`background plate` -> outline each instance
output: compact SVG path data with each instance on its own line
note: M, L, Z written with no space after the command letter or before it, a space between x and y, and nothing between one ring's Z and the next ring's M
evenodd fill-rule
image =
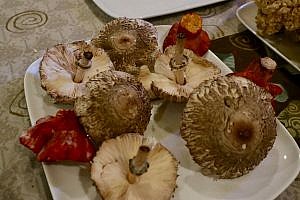
M273 35L274 36L263 37L256 32L257 30L255 19L257 12L258 9L254 1L250 1L237 9L236 14L239 20L254 34L263 42L275 52L288 62L291 65L299 72L300 72L300 55L299 57L300 49L300 42L296 43L286 34L280 33Z
M93 0L96 5L106 13L111 16L116 18L118 17L141 18L147 18L164 15L195 8L212 4L219 2L225 1L227 0L160 0L158 1L148 0Z
M179 134L180 118L185 104L168 103L161 101L155 101L153 107L151 119L146 131L145 135L151 135L158 139L163 145L169 149L180 162L177 183L178 187L175 192L174 199L179 200L233 200L242 199L244 200L273 199L283 191L294 179L298 175L300 168L300 156L299 149L293 139L281 123L277 119L277 137L274 145L266 158L252 171L248 174L236 179L228 180L216 180L202 175L199 171L198 166L193 161ZM54 200L95 200L100 198L97 193L90 178L89 167L84 165L68 164L43 164L44 171ZM64 108L64 106L58 104L54 104L50 98L40 86L39 69L40 58L27 68L24 80L24 89L30 118L33 126L37 119L49 115L54 115L59 108ZM232 72L229 68L210 51L203 56L220 67L223 75ZM158 26L157 28L159 35L159 44L161 45L170 27L171 26Z

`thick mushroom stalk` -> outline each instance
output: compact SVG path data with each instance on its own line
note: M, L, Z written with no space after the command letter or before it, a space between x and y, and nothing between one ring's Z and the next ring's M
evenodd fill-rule
M182 118L181 133L182 138L187 142L187 146L195 162L200 165L202 174L216 178L230 179L238 177L248 173L253 169L265 158L275 142L276 134L276 120L274 111L271 104L272 96L265 90L244 77L230 76L221 76L214 80L209 80L202 83L194 90L189 99L184 110Z
M78 61L76 61L77 68L75 74L73 81L77 83L83 82L82 81L85 74L86 70L90 68L92 64L91 61L93 56L92 52L84 52L83 55Z
M147 158L151 149L147 146L143 145L139 147L139 148L136 156L129 160L129 167L128 180L131 184L136 182L138 180L138 176L140 176L146 172L148 172L147 171L149 167L149 163L147 162Z
M178 33L177 35L177 39L175 53L175 55L172 59L171 57L170 64L171 70L172 70L175 76L175 80L177 84L183 85L186 83L185 72L186 67L188 62L188 57L183 54L185 38L185 34L183 33Z
M145 137L137 134L128 133L103 142L96 154L91 165L91 178L95 183L102 199L109 200L123 200L127 199L134 200L170 200L171 197L176 187L177 171L178 163L171 153L162 145L156 142L152 145L145 141ZM128 162L130 158L131 160L130 165Z

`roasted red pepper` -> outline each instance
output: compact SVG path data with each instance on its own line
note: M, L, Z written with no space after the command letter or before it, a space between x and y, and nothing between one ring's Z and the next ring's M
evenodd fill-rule
M21 144L33 151L37 156L38 161L50 162L57 161L66 161L64 160L83 162L87 162L91 161L95 153L95 148L93 143L87 135L84 130L74 112L70 110L59 110L55 116L49 116L39 119L34 126L30 128L25 132L21 135L19 139Z

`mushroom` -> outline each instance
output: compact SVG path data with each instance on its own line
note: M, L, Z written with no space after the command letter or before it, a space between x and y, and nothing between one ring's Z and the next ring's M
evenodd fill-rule
M150 119L152 106L148 94L139 81L133 76L125 72L109 70L97 74L86 83L86 87L88 91L87 94L76 99L74 106L75 111L86 131L94 140L95 142L100 144L102 142L106 139L112 138L124 133L132 132L143 133L147 126Z
M42 88L58 103L73 103L76 98L85 94L85 83L94 75L104 70L113 69L113 65L108 56L102 49L94 47L84 41L77 41L66 44L59 44L49 49L47 49L40 64L40 68L39 69Z
M106 200L126 199L135 200L169 200L174 192L176 185L178 163L171 153L162 145L158 143L152 144L148 140L137 134L125 134L114 139L107 140L102 144L93 160L91 167L91 178L95 183L102 198Z
M184 140L195 162L199 164L201 168L201 172L205 175L217 178L232 179L246 174L257 166L267 155L274 143L276 136L276 124L275 115L271 103L272 97L267 91L245 78L233 76L225 76L203 82L194 90L189 99L184 110L183 115L181 129L181 135Z
M108 54L116 67L116 70L123 71L136 75L139 71L139 67L143 65L148 65L152 70L156 58L159 51L157 39L157 31L155 27L150 23L141 19L118 18L106 24L97 37L92 39L92 44L96 46L104 49Z
M165 51L156 61L154 68L154 72L164 76L158 80L157 79L153 80L151 86L153 93L159 97L175 102L186 102L189 96L195 87L205 80L211 79L215 77L220 75L220 69L215 65L213 63L202 57L197 56L193 51L187 49L183 49L183 42L177 39L177 45L168 47Z

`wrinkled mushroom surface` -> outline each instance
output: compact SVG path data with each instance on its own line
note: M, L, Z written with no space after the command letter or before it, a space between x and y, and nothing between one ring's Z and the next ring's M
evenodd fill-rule
M188 59L187 65L184 70L185 82L184 84L179 84L176 82L176 78L170 66L170 60L174 57L175 53L175 46L170 46L165 50L164 54L159 57L156 61L154 68L155 73L163 75L161 79L157 80L153 80L151 87L154 94L161 98L163 98L175 102L186 102L194 88L195 88L202 82L220 75L220 69L215 65L213 63L202 57L200 57L195 54L190 50L184 49L183 53Z
M118 18L106 24L100 31L97 37L92 39L91 43L97 47L103 48L107 52L114 64L117 70L127 72L134 75L138 73L140 66L145 65L149 66L152 69L157 55L159 51L157 39L157 31L155 27L150 23L144 20L140 19Z
M262 88L245 78L233 76L224 76L216 79L203 82L194 91L191 95L184 110L181 129L181 134L195 162L199 164L202 169L203 174L217 178L224 178L229 179L238 177L246 174L260 163L267 155L274 143L276 136L276 127L275 114L271 104L272 96Z
M155 144L149 154L147 160L149 166L148 170L144 174L140 175L135 183L131 183L128 179L129 169L129 159L132 159L136 154L140 146L144 143L142 136L135 134L125 134L114 139L106 140L101 146L93 160L91 167L91 178L95 183L103 199L108 200L124 199L137 200L169 200L175 189L176 185L178 163L169 151L164 147L158 143Z
M85 94L85 84L89 79L89 78L102 71L110 69L113 69L113 65L108 56L102 49L94 47L88 44L84 41L76 41L76 42L65 44L59 44L51 48L47 49L40 64L40 69L39 69L42 88L58 103L73 103L76 98L81 96ZM73 80L77 69L78 71L78 65L76 64L78 56L85 52L91 52L93 55L91 62L92 63L90 68L86 70L82 81L78 83Z
M112 138L124 133L130 132L143 133L147 126L150 119L151 111L152 106L147 92L139 81L133 76L125 72L109 70L107 70L96 75L89 80L86 84L88 92L87 94L77 99L76 100L74 105L75 111L86 131L97 143L100 143L106 139Z

